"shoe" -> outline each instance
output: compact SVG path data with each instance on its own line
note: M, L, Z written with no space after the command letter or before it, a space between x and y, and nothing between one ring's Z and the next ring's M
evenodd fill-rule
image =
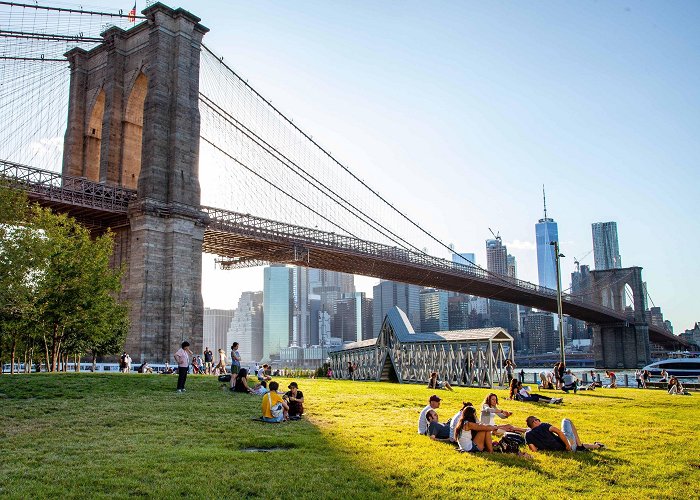
M549 404L557 404L558 402L558 400L553 398L554 399L550 399Z
M181 389L177 389L177 391L175 392L181 393L184 391Z
M598 449L605 449L606 447L603 443L597 442L593 443L598 446Z
M231 386L228 390L232 392L233 392L236 390L232 387Z

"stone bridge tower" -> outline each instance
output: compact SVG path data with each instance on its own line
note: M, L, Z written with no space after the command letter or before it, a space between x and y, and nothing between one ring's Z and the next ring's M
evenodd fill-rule
M201 41L208 29L200 24L200 19L188 12L157 3L142 11L147 20L126 31L113 26L103 33L104 42L90 51L77 48L67 53L71 72L68 125L66 133L63 166L64 175L82 176L98 182L137 190L137 197L129 204L128 227L115 228L115 248L114 265L125 265L124 293L129 302L131 325L126 347L134 359L155 362L172 361L172 354L184 338L196 349L201 349L203 322L201 287L202 242L206 217L201 211L198 166L200 119L198 108L199 72Z
M640 267L625 268L595 271L591 271L591 287L595 294L592 299L602 305L627 314L627 320L615 324L593 325L593 348L596 368L623 368L630 369L644 366L650 362L650 349L648 325L645 318L646 304L646 295Z

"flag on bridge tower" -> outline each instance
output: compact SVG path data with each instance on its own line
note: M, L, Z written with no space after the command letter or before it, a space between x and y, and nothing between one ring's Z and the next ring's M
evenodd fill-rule
M128 18L129 22L135 23L136 17L136 3L135 1L133 8L129 11L128 16Z

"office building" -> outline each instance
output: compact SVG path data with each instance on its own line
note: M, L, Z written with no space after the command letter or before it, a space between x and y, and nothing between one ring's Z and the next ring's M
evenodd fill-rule
M508 274L507 259L507 248L503 245L500 236L495 239L486 240L487 266L488 271L494 273L504 276Z
M381 281L379 284L373 287L373 323L372 338L376 338L380 331L382 322L388 311L395 306L404 311L410 323L415 330L420 330L420 311L419 294L421 287L414 285L389 281Z
M234 310L204 308L203 327L203 339L204 347L208 347L215 352L222 347L228 354L230 344L227 343L227 334L234 314ZM187 340L187 335L184 335L183 339Z
M621 257L619 253L617 226L617 222L600 222L592 224L592 234L595 270L601 270L621 268Z
M311 316L309 306L309 269L305 267L295 266L291 268L292 270L292 297L293 311L292 340L290 346L295 347L306 347L310 345L311 331Z
M234 342L239 342L239 352L244 363L261 361L263 356L263 291L252 292L247 291L242 293L229 328L227 345L231 346Z
M331 315L333 314L335 302L342 297L343 294L355 292L354 275L332 271L316 269L309 269L308 272L309 293L319 297L321 305L321 310L327 311Z
M554 317L550 312L531 310L522 315L522 338L523 348L530 354L542 354L554 351L558 345L558 341L554 326Z
M448 292L434 289L422 289L419 294L420 316L420 332L428 332L449 331L448 301Z
M452 262L462 265L470 267L475 267L476 263L475 253L452 253Z
M274 264L264 269L264 295L263 299L264 307L263 360L269 361L279 359L281 349L289 346L292 340L293 304L292 298L293 280L292 269L282 264Z
M592 285L590 270L589 266L585 265L579 265L577 261L577 270L571 274L571 289L570 294L573 298L588 301L594 301L594 292ZM572 341L573 340L591 339L591 334L586 323L582 320L569 317L570 323Z
M536 242L538 269L538 285L552 289L557 289L556 265L555 250L552 242L558 242L558 227L556 222L551 218L547 217L546 200L544 197L544 190L543 188L544 210L544 217L535 225L536 235Z
M367 298L364 292L345 293L335 304L335 311L331 320L331 326L332 336L342 339L343 342L355 342L372 338L373 319L372 298Z

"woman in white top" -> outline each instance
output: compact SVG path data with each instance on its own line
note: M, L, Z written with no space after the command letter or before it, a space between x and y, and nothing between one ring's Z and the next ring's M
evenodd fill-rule
M508 431L513 429L511 425L485 425L477 422L476 417L476 410L472 405L467 405L463 409L454 431L454 440L458 443L459 451L466 452L493 452L493 447L491 434L501 429Z
M504 410L498 408L498 396L494 393L490 393L485 399L482 405L480 423L486 425L495 425L495 417L497 416L500 418L505 419L512 415L512 412ZM528 429L512 427L514 431L524 433ZM500 431L497 433L501 434L504 432Z

